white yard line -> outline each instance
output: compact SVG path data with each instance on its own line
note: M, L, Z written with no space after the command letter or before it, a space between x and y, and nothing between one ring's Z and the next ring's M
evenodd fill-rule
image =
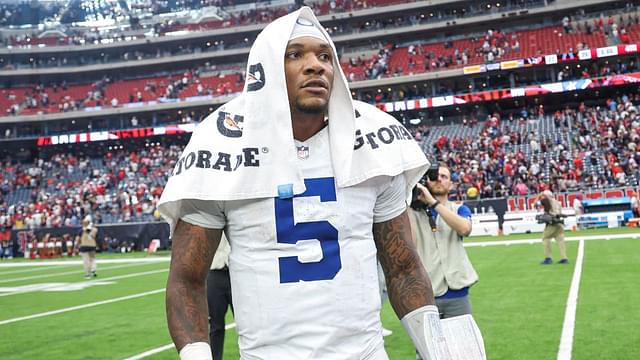
M24 267L43 266L55 266L78 265L83 264L82 260L61 260L55 261L44 261L22 262L0 263L0 268ZM97 264L129 263L147 263L166 262L170 261L170 256L157 256L159 257L139 258L111 259L97 259Z
M157 348L152 349L142 353L126 358L125 360L137 360L142 359L155 354L166 351L167 350L175 348L175 344L171 343Z
M29 276L20 278L6 279L0 280L0 284L3 283L15 282L20 281L38 279L65 275L76 274L84 274L84 270L75 270L73 271L69 271L57 273L38 275ZM116 269L144 265L148 265L145 263L128 263L123 265L118 265L110 267L102 267L98 269L102 271L107 270ZM3 275L5 274L0 274L0 276Z
M577 304L584 254L584 241L580 241L572 280L566 305L565 314L557 360L570 360L572 355L572 348L574 333Z
M142 359L155 354L171 349L175 348L175 344L171 343L170 344L164 345L160 347L152 349L136 355L129 357L123 360L137 360ZM236 326L235 322L225 326L225 330L228 330L236 327Z
M0 325L4 325L21 321L53 315L68 312L74 311L107 304L133 299L145 296L164 292L165 290L163 287L162 289L158 289L141 293L126 296L92 303L76 306L55 310L11 319L0 321Z
M478 247L493 246L506 245L529 244L533 244L540 243L542 238L542 234L540 234L540 238L513 240L482 241L472 242L472 238L466 238L464 245L466 247ZM569 237L565 237L565 241L595 240L603 240L626 239L630 238L635 239L640 238L640 233L629 233L627 234L605 235L599 235L579 237L580 236Z
M0 271L0 277L9 274L15 274L22 273L35 272L49 270L51 269L48 267L36 267L38 268L25 269L9 271ZM76 266L77 265L71 264L67 266L66 267ZM59 267L63 267L65 266L61 266Z
M128 278L141 276L159 273L164 272L168 272L170 269L158 269L160 270L155 270L143 272L129 274L116 276L105 278L101 278L98 280L102 281L115 280ZM12 292L0 294L0 297L10 296L12 295L21 294L38 291L42 291L43 289L41 286L40 288L32 289L31 288L23 290ZM50 286L59 286L59 284L53 284ZM88 283L94 280L87 280Z

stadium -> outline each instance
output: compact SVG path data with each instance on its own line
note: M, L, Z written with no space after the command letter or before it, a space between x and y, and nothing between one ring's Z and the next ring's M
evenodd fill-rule
M0 348L4 359L178 359L167 325L165 296L171 251L169 228L157 208L162 192L195 128L209 115L240 94L246 84L249 49L266 24L305 5L310 7L332 38L353 99L368 103L398 119L430 160L448 164L454 186L448 198L471 208L473 229L463 244L481 280L470 291L474 317L482 333L487 359L640 359L638 266L640 262L638 239L640 172L640 88L640 0L272 0L130 0L108 1L68 0L0 0L0 12L0 286ZM562 207L569 265L541 266L543 225L537 221L539 193L550 191ZM387 300L381 311L382 325L392 333L383 339L390 360L415 360L415 348ZM75 239L88 215L97 229L98 277L85 280ZM235 321L229 311L223 358L240 359ZM383 136L372 134L361 140L374 147ZM237 129L239 121L227 116L224 127Z

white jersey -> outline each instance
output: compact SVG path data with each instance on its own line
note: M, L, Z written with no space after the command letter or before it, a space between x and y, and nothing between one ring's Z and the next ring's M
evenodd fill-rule
M388 359L384 351L379 314L380 306L375 246L372 233L373 223L389 220L399 215L406 209L404 176L376 177L352 187L336 189L330 157L328 132L327 127L306 142L297 142L299 163L305 178L306 192L291 198L276 198L211 202L191 200L181 219L190 223L210 228L223 228L231 245L230 270L234 306L241 356L244 360L361 359Z

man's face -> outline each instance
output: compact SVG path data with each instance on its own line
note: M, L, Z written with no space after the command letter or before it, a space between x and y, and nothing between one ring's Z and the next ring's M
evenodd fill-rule
M439 172L438 181L427 181L428 188L432 195L435 196L447 195L452 185L451 181L451 177L450 173L448 169L444 167L440 167Z
M300 37L289 41L285 54L285 73L289 102L292 109L306 114L317 114L326 113L334 77L333 60L333 53L331 47L321 40L314 37Z

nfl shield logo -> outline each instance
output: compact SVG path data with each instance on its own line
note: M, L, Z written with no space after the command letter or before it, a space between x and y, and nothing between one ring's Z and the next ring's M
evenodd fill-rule
M302 146L297 146L297 154L298 158L302 160L306 160L309 156L309 148L308 146L300 145Z

